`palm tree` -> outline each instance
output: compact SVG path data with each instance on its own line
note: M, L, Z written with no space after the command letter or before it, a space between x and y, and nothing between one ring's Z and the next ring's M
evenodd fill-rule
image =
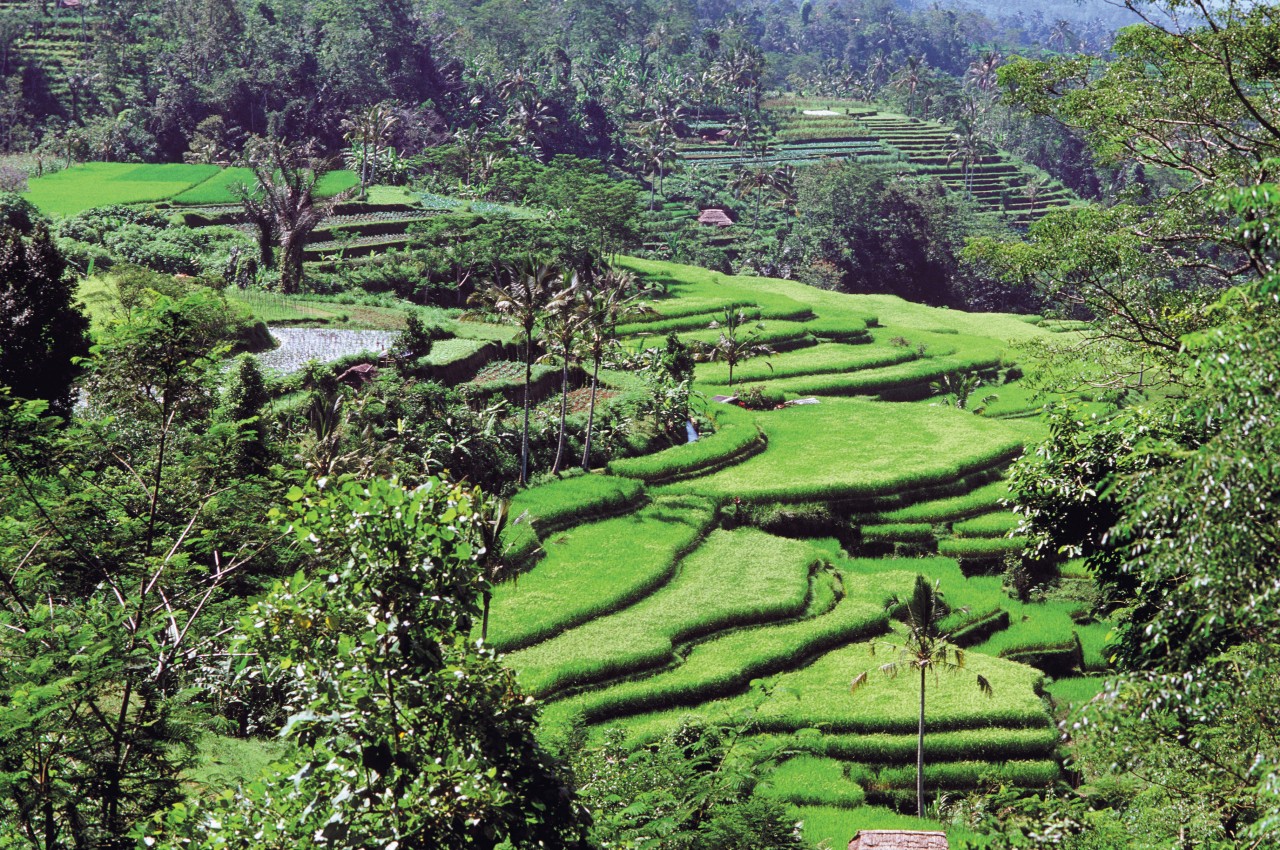
M995 89L997 82L997 70L1004 59L998 50L991 50L985 52L970 64L965 73L965 84L981 92L990 92Z
M728 365L729 377L729 387L731 391L734 384L733 372L737 364L746 359L756 356L772 356L775 352L768 346L755 341L758 332L763 329L763 325L757 324L744 335L741 334L742 325L746 320L745 313L729 309L724 314L723 323L716 321L711 322L710 329L720 329L719 340L714 344L704 347L693 356L700 362L724 361ZM773 367L766 362L771 371Z
M555 296L545 307L549 317L548 334L552 347L552 352L558 356L561 362L561 394L558 442L552 473L557 474L561 471L566 439L566 427L569 365L573 354L574 344L582 328L583 320L579 310L580 300L579 278L575 274L566 288Z
M733 181L733 197L743 197L749 192L755 192L755 201L754 210L751 214L751 233L755 233L755 229L760 226L760 196L771 179L768 170L762 165L747 165L741 171Z
M563 294L563 277L560 270L550 263L531 257L522 263L503 267L485 289L474 294L472 299L517 324L523 332L525 345L525 378L523 398L523 423L521 447L521 468L519 482L522 486L528 482L530 399L533 356L533 334L547 306Z
M926 62L924 55L918 57L914 56L908 57L905 67L895 75L889 87L902 91L906 91L909 97L907 115L914 115L918 89L925 82Z
M595 408L597 396L599 372L605 352L621 320L628 316L654 312L650 308L635 301L650 291L638 288L635 278L626 271L610 268L597 277L595 288L583 291L577 307L581 316L586 354L592 359L592 380L582 464L584 470L589 471Z
M970 122L964 119L950 137L952 149L947 153L947 165L957 160L963 164L963 184L966 197L972 197L972 188L975 164L992 151L992 146L980 137Z
M384 102L352 115L342 121L341 127L344 131L344 138L353 149L348 156L350 164L355 165L362 191L366 190L377 176L379 156L383 148L390 145L392 134L400 120L392 105Z
M922 574L917 576L912 597L907 606L907 636L902 645L885 644L897 658L880 666L879 671L892 679L907 670L918 670L920 678L920 690L916 771L917 817L923 817L924 803L924 747L927 674L932 671L936 678L938 670L954 673L964 669L965 652L951 643L948 635L942 632L939 625L946 612L937 587L929 583ZM986 677L975 674L977 688L990 698L994 693ZM864 671L852 679L851 691L855 691L869 682L869 671ZM871 650L874 656L876 643L872 643Z

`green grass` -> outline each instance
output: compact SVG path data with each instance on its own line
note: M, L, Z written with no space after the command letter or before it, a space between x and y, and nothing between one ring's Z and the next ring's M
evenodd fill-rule
M1005 538L1001 537L954 537L939 541L939 554L956 558L994 558L1019 552L1025 547L1028 538L1022 537Z
M1098 696L1105 688L1107 680L1103 677L1090 676L1065 678L1057 680L1048 685L1046 689L1058 707L1077 710Z
M882 641L875 656L868 643L855 643L823 655L809 666L771 678L775 690L756 709L755 721L760 732L791 733L804 729L821 729L826 734L907 734L915 732L918 722L919 682L915 676L886 677L875 670L885 661ZM934 732L1000 728L1025 729L1052 727L1052 721L1038 692L1043 676L1037 669L972 651L966 654L966 668L954 675L942 674L937 682L929 681L926 712L928 728ZM651 740L689 717L722 719L754 707L761 697L753 693L704 703L693 709L679 708L622 718L614 722L635 742ZM849 686L853 677L866 669L873 673L867 685L851 694ZM975 673L990 680L995 696L986 698L975 685Z
M997 511L980 515L967 520L956 522L953 526L954 533L960 538L1001 538L1018 527L1020 518L1017 514L1007 511Z
M1053 756L1058 740L1057 728L1046 723L1038 727L1026 728L993 727L952 731L928 731L925 740L925 757L927 761L984 760L998 762L1016 759L1038 759ZM914 732L901 734L876 733L856 734L828 734L812 728L781 739L791 748L817 755L855 762L888 764L912 762L916 756L917 736Z
M858 766L832 759L801 755L788 759L772 771L764 780L759 792L798 805L822 805L850 808L862 805L866 799L865 791L856 779Z
M773 346L780 346L811 338L804 322L788 320L769 320L749 323L740 329L738 337L741 341L750 338L753 344ZM686 344L712 345L718 342L722 330L704 327L700 329L679 334L679 339Z
M165 201L216 175L220 169L213 165L155 164L144 165L121 163L90 162L30 180L24 197L48 215L73 215L87 209L100 206Z
M750 451L762 441L752 413L732 405L712 405L709 411L716 424L716 431L701 436L696 442L682 444L648 455L611 461L608 465L609 473L637 478L649 482L656 482L686 475L725 463Z
M749 501L823 501L878 497L945 482L1013 457L1021 451L1022 438L1003 424L949 408L901 404L892 405L859 399L824 399L821 404L794 407L760 414L756 420L770 441L767 451L708 476L669 486L723 500L738 498Z
M442 366L466 359L477 352L487 344L485 340L450 338L434 342L426 359L431 365Z
M888 523L886 524L865 525L860 528L861 539L865 542L872 543L907 542L927 542L934 538L933 526L927 523Z
M768 358L753 358L735 367L734 374L735 382L772 381L797 376L839 373L889 366L914 359L917 355L912 349L899 346L850 345L835 343L824 343L797 351L780 353ZM724 385L728 384L728 366L722 362L700 364L697 368L697 376L700 381L711 384Z
M929 357L898 362L877 368L866 368L859 371L837 374L803 375L771 381L770 388L779 392L800 395L858 395L877 394L900 389L918 389L922 392L928 384L950 374L994 367L1000 363L1000 355L993 354L985 357L958 358L949 356Z
M664 587L629 608L592 621L545 642L509 655L508 662L527 691L540 697L564 688L596 681L624 673L633 673L671 661L675 643L734 626L763 623L801 613L809 594L809 572L817 559L814 548L803 542L774 537L753 529L713 532L698 549L684 559L675 578Z
M489 639L499 651L509 651L541 641L640 599L671 578L679 558L694 547L712 521L712 510L705 503L687 499L660 499L634 514L582 525L550 537L543 545L545 556L529 573L495 586L492 600Z
M983 783L984 779L991 779L1026 788L1050 786L1061 777L1061 769L1057 761L1046 759L1033 760L1016 760L995 764L985 761L926 762L924 773L927 791L935 791L940 787L948 789L974 788ZM883 790L902 789L914 789L916 781L915 765L888 767L880 770L875 776L874 785Z
M255 184L255 178L252 170L244 167L232 167L212 172L196 184L172 197L173 203L184 205L209 205L238 203L232 189L241 183L252 188ZM358 185L358 179L352 171L339 170L326 173L318 181L316 194L320 197L330 197ZM205 168L217 168L212 165Z
M585 474L566 478L518 492L512 499L509 508L509 516L514 519L527 512L531 521L542 537L550 531L629 508L643 497L643 486L639 481L611 476Z

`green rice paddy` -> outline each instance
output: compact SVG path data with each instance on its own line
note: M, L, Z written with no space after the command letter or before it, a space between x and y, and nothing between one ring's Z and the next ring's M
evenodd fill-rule
M240 183L253 184L253 173L247 168L224 168L214 165L182 164L145 164L88 162L30 180L26 198L49 215L72 215L98 206L168 202L185 205L236 204L232 187ZM331 196L356 185L358 178L350 171L334 171L323 176L317 188L320 196Z

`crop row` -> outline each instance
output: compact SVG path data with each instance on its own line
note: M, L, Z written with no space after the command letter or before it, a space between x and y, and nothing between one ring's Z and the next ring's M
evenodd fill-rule
M554 481L548 484L522 491L510 501L509 514L512 521L528 513L527 521L533 523L541 537L565 528L634 507L643 496L643 484L632 479L598 475L580 475Z
M676 577L667 585L628 608L594 620L510 656L509 661L528 693L544 697L568 687L598 682L616 675L639 672L671 661L675 643L738 625L758 624L800 614L809 596L809 576L816 559L813 549L803 542L774 537L753 529L712 532L698 549L683 559Z
M716 425L716 430L700 437L697 441L676 446L644 456L612 460L608 466L609 473L653 482L662 482L715 469L763 447L764 441L750 413L731 405L717 405L710 411Z
M680 666L646 678L587 693L554 706L557 715L578 714L589 724L650 711L693 705L744 691L752 680L793 668L804 658L884 631L887 623L886 599L892 592L906 592L910 576L902 574L884 584L853 585L848 596L837 600L828 581L815 580L815 595L824 597L816 606L819 615L797 621L737 631L693 646Z
M695 547L714 519L711 505L696 499L660 498L634 514L585 524L547 539L544 556L532 571L495 587L491 607L490 642L501 651L512 651L549 639L562 632L637 601L672 578L679 559Z
M734 380L742 382L772 381L795 376L826 374L840 374L865 369L881 368L914 359L917 355L912 349L904 347L847 345L839 343L821 343L798 352L785 352L765 359L755 358L738 364L734 372ZM709 384L724 385L728 383L728 366L721 361L698 366L698 380Z

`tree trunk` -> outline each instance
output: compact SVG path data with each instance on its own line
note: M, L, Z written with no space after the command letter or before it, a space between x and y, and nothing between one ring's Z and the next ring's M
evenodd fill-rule
M559 431L557 450L552 472L556 474L560 473L566 442L566 423L568 383L568 360L566 355L562 362L562 395L560 408Z
M589 405L589 412L582 461L582 467L584 471L590 471L590 458L592 443L592 432L598 382L598 376L601 360L601 356L597 353L594 360L591 391Z
M255 222L257 233L257 240L260 258L260 263L263 268L274 267L274 241L272 227L266 222Z
M523 398L523 422L521 452L521 469L519 482L522 486L528 484L529 438L530 414L530 392L532 357L532 328L526 332L525 375L525 380Z
M306 234L298 231L286 231L282 230L280 240L280 260L279 264L281 287L281 291L285 294L294 294L299 291L303 276L303 250L306 240Z
M919 721L918 731L916 777L917 803L916 817L924 818L924 756L926 668L921 666Z
M487 635L489 620L490 607L492 591L488 588L484 591L483 598L482 625L482 643L487 644Z

